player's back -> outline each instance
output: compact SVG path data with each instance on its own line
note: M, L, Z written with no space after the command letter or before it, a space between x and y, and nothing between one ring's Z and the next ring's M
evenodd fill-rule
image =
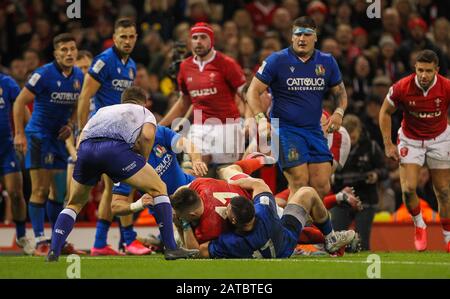
M199 243L203 243L215 239L223 232L229 230L229 225L226 216L226 208L229 203L230 199L236 196L243 196L251 200L251 195L246 191L237 186L228 184L226 181L209 178L197 178L190 184L189 188L197 192L202 200L204 207L204 211L197 225L194 230L194 233Z
M275 200L272 194L268 193L261 193L254 198L255 214L255 221L253 229L249 232L245 233L229 232L223 234L215 241L211 242L209 249L210 255L217 258L285 258L291 255L297 241L297 236L294 236L292 232L284 228L278 215Z
M143 106L135 104L117 104L119 105L108 106L100 109L88 122L83 130L83 135L82 140L97 138L106 138L124 141L132 146L135 142L140 133L142 127L144 123L153 123L156 127L156 120L153 114Z
M0 140L4 140L12 138L11 118L11 114L13 103L20 92L20 88L19 87L12 77L8 76L4 74L0 73Z

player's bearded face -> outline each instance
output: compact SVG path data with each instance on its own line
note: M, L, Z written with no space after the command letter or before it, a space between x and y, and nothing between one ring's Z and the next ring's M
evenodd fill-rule
M292 34L292 43L294 52L300 57L305 56L312 54L313 51L315 46L315 42L317 41L316 33L312 30L309 30L309 31L296 34ZM294 33L295 31L297 29L294 29Z
M113 38L115 46L122 55L130 55L134 48L137 38L136 28L132 27L123 28L125 27L120 27L118 28L117 28L113 36Z
M208 35L203 33L196 33L198 34L193 34L191 38L192 48L194 54L200 57L204 57L205 56L210 52L211 48L211 41Z
M424 89L428 89L433 81L437 73L438 73L439 67L434 63L417 62L415 65L416 73L417 78L421 87Z
M74 41L71 41L67 42L62 42L57 45L57 47L54 52L55 59L60 66L62 67L69 68L74 66L78 53L77 47L75 42Z

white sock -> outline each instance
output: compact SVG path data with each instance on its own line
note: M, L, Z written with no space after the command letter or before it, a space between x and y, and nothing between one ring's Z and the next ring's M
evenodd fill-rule
M443 230L444 237L445 243L446 243L450 242L450 231Z
M414 216L412 216L415 226L421 228L426 228L426 225L423 219L421 211L418 215Z

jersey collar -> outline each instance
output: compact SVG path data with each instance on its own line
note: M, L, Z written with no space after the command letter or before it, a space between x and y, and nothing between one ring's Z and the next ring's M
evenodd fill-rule
M116 47L114 46L112 46L112 50L115 54L121 63L126 66L127 65L130 58L130 56L128 56L128 58L126 60L125 65L122 61L122 57L120 53Z
M315 59L315 57L317 54L317 52L315 48L312 54L308 59L304 61L305 60L300 59L293 49L292 45L291 47L290 45L289 50L291 53L293 55L301 62L305 64L309 62L311 60Z
M197 55L194 55L193 60L194 63L199 66L200 72L202 72L204 68L207 64L211 62L215 59L216 55L217 52L212 47L211 51L213 51L213 54L210 59L209 59L205 61L199 61Z
M427 90L424 90L420 85L418 80L417 75L415 75L414 80L415 83L418 88L422 90L424 96L427 96L430 90L436 85L437 81L437 77L438 75L436 74L431 85L430 86Z
M63 72L63 70L59 64L58 64L56 60L55 61L54 59L53 64L57 70L63 77L67 78L71 77L72 73L73 74L74 70L73 66L69 75L65 75Z

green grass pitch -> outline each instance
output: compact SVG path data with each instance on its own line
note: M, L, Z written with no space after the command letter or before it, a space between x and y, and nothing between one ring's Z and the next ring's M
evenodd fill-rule
M125 278L198 279L216 278L231 279L253 279L257 278L266 279L289 278L329 278L367 278L367 270L370 264L367 259L370 253L360 253L356 254L348 254L340 258L325 256L312 257L298 256L289 259L259 260L187 260L167 261L159 254L142 257L129 256L121 257L81 257L80 264L80 270L81 278ZM450 278L450 254L442 252L397 252L393 253L377 253L380 258L380 270L381 278ZM69 264L64 256L56 263L45 263L43 257L9 256L0 256L0 278L67 278L66 272Z

